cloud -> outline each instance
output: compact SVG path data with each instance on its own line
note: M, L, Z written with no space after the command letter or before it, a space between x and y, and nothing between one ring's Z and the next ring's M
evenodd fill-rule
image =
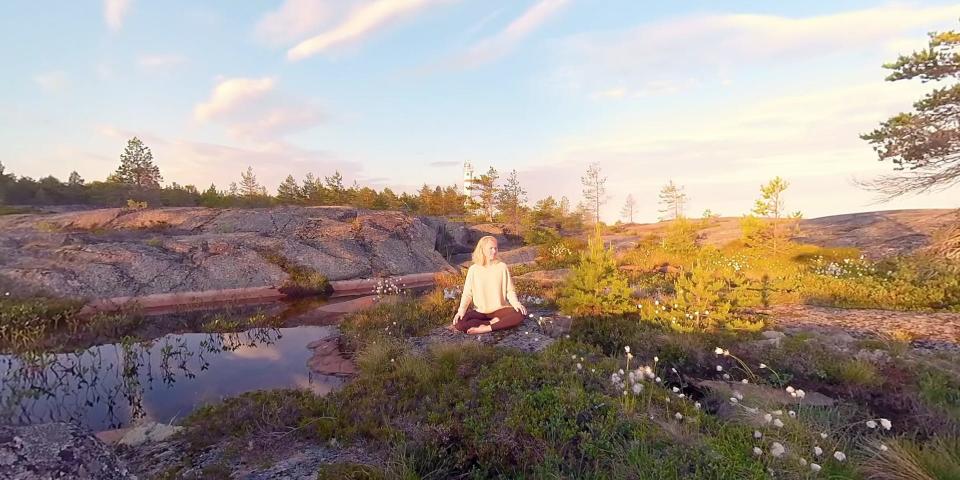
M124 18L128 13L131 2L131 0L104 0L104 18L109 28L113 31L117 31L121 29L123 25Z
M412 15L425 9L451 0L375 0L353 9L341 22L330 29L299 43L287 51L287 59L294 61L302 60L340 46L357 43L391 25L398 20Z
M436 161L428 163L428 166L433 167L450 167L457 166L461 165L461 162L457 161Z
M266 142L275 141L287 134L308 129L320 123L324 118L321 109L308 100L289 98L275 92L276 78L265 77L263 78L235 78L225 79L216 85L209 99L197 105L194 109L194 118L202 122L213 121L224 125L233 138L253 142Z
M128 131L105 125L95 128L99 134L117 145L134 136L141 138L150 148L165 180L182 184L193 184L202 189L214 182L221 190L233 181L239 181L241 173L248 165L252 166L259 182L272 192L290 174L300 180L310 171L319 176L329 175L338 170L343 173L347 184L358 178L363 178L363 166L357 162L343 159L330 152L303 149L282 141L258 144L251 146L235 146L196 141L180 138L169 138L147 131ZM115 166L116 159L103 164L101 172L83 172L86 178L105 178ZM67 151L63 157L71 158Z
M473 67L490 62L507 54L520 42L543 25L567 6L569 0L539 0L501 31L474 44L457 63L464 67Z
M685 186L692 199L691 214L697 215L707 207L731 216L746 213L759 193L759 186L778 174L793 183L789 195L790 208L798 208L813 216L865 209L873 199L873 194L855 188L850 180L891 171L892 164L879 162L868 144L857 137L891 115L910 108L911 103L930 88L929 84L889 83L878 80L872 83L850 84L808 93L781 95L707 108L697 103L681 104L657 115L641 114L630 120L609 121L596 125L595 130L565 140L539 161L543 165L519 170L532 199L566 194L575 205L580 196L579 176L591 162L598 161L609 180L607 186L612 198L603 211L605 220L614 220L628 192L641 200L637 218L656 219L656 193L669 178ZM948 198L944 195L890 204L884 208L909 208ZM559 177L556 171L573 172Z
M142 68L159 70L168 69L184 64L188 60L184 56L177 54L155 54L153 55L143 55L138 58L138 63Z
M816 16L793 18L773 15L741 14L688 15L645 24L623 31L580 34L559 42L562 65L554 75L566 86L593 92L602 92L618 88L627 90L622 98L642 95L653 85L666 85L681 81L691 88L706 80L718 83L729 83L730 74L754 67L765 68L777 65L793 65L802 61L841 54L871 52L885 53L882 47L903 46L903 35L952 23L960 14L960 5L926 6L892 4L884 6ZM856 31L851 30L850 25L857 25Z
M280 8L265 15L256 25L254 33L257 39L271 45L280 45L294 42L315 31L335 19L337 15L341 14L343 9L348 8L355 4L355 0L328 1L306 0L286 0Z
M206 120L226 115L237 110L241 106L264 96L275 87L275 78L263 77L265 78L232 78L223 80L215 87L210 99L196 106L194 110L195 117L199 120Z
M59 92L67 88L68 82L66 75L60 71L53 71L35 75L32 80L42 89L48 92Z

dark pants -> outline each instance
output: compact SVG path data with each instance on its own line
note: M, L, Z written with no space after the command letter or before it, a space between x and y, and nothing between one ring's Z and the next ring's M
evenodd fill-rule
M523 315L511 307L505 307L488 314L484 314L469 308L463 317L454 327L458 330L465 333L468 329L484 325L490 325L492 330L501 330L515 327L523 321ZM490 321L494 318L499 318L498 322L491 324Z

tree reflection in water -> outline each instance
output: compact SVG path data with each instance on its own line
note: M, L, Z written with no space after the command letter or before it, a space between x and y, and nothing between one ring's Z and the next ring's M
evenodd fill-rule
M32 353L0 356L0 423L33 424L54 421L74 421L99 429L117 428L134 422L147 416L144 406L145 392L152 390L158 379L169 389L179 380L196 378L197 374L210 368L213 357L245 347L262 348L273 344L283 337L279 329L261 328L241 332L200 334L168 335L155 340L138 343L126 338L119 343L99 346L71 353Z

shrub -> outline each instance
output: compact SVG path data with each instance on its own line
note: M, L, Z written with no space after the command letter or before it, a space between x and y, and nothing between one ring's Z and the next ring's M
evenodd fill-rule
M324 296L332 293L332 288L328 279L320 273L297 264L275 251L261 251L260 254L268 261L278 266L288 274L288 280L278 288L280 292L292 297L298 297L320 295Z
M126 209L131 210L139 210L148 208L148 203L145 201L139 201L131 199L126 200Z
M568 314L582 316L603 316L621 314L635 309L631 291L625 276L618 268L612 252L604 246L598 229L589 243L587 251L582 253L578 264L573 268L570 276L561 289L558 303L561 309Z
M81 305L76 302L58 300L47 298L32 298L24 299L7 297L0 298L0 349L8 351L22 351L37 348L50 336L62 329L72 325L71 321L79 311Z

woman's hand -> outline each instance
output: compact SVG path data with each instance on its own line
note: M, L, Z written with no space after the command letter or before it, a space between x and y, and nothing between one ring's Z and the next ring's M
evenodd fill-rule
M463 318L464 314L464 312L460 311L458 311L453 318L451 325L456 325L458 321L459 321Z
M527 315L527 311L525 307L520 303L519 302L511 306L515 310L525 316Z

